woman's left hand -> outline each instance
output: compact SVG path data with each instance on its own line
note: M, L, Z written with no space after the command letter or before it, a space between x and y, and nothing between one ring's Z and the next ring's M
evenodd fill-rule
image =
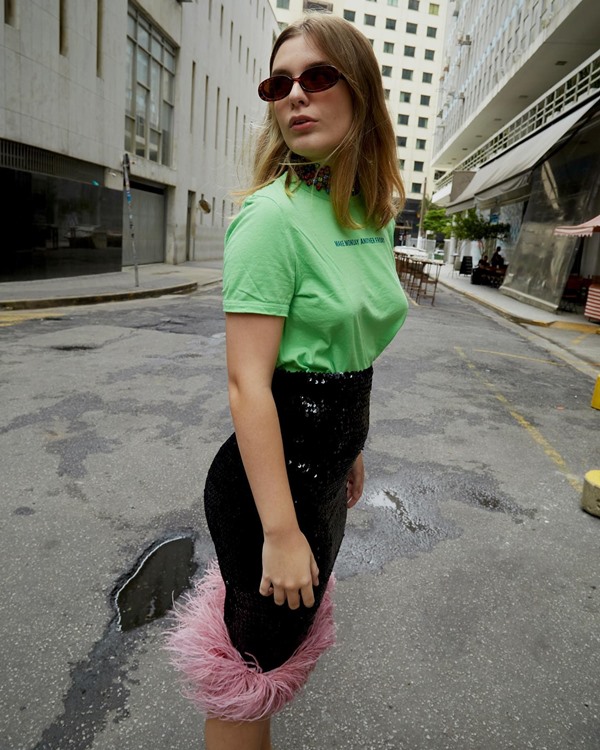
M362 453L360 452L348 474L347 483L347 507L352 508L359 500L363 492L365 471Z

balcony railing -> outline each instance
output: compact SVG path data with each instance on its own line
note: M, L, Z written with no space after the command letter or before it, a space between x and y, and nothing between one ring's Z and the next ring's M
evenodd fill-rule
M576 70L567 76L480 146L456 166L436 184L436 191L451 182L453 171L465 171L475 169L493 157L498 155L526 137L551 122L589 94L600 89L600 51L598 51Z

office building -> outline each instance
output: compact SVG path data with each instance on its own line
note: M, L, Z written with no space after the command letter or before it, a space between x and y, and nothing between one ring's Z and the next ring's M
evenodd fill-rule
M230 216L237 210L230 192L240 185L243 147L254 124L262 120L264 109L255 89L267 70L269 52L278 29L269 0L43 0L5 0L0 6L0 53L4 65L0 101L0 182L3 198L3 234L0 255L0 280L38 278L110 271L133 262L128 204L123 191L123 157L128 153L131 163L131 190L136 257L140 263L177 262L222 256L223 236Z
M600 234L585 238L554 235L556 226L582 223L600 213L600 61L600 3L596 0L450 0L432 166L444 175L437 182L433 200L455 213L475 206L486 218L511 224L510 236L502 243L509 264L501 292L550 311L561 306L565 289L579 279L582 286L600 274Z
M371 42L380 63L385 94L396 133L398 159L405 184L407 199L406 206L399 220L407 233L416 236L424 192L431 194L434 174L431 165L431 160L439 79L441 71L447 0L334 0L327 2L308 0L271 0L280 29L307 12L328 12L342 17L356 25Z

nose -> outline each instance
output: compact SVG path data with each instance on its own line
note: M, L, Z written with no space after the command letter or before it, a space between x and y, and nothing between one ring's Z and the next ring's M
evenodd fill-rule
M307 96L304 90L301 86L298 80L294 80L292 88L290 92L289 97L290 101L295 104L306 103L307 101Z

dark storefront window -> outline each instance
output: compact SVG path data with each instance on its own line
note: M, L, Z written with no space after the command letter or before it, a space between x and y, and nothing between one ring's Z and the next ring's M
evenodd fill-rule
M559 306L564 288L575 259L579 238L553 235L555 227L561 224L579 224L600 212L600 196L598 192L598 174L600 170L600 155L596 145L600 140L600 114L595 115L560 147L551 152L550 156L535 168L531 181L531 189L519 236L511 257L504 286L518 299L523 298L545 309L555 309Z
M122 192L102 187L102 170L62 156L58 164L51 153L2 140L2 166L0 170L0 190L3 197L3 240L0 251L0 281L63 277L121 270L122 248ZM60 173L53 175L26 170L28 163L47 166L48 170L55 168Z

